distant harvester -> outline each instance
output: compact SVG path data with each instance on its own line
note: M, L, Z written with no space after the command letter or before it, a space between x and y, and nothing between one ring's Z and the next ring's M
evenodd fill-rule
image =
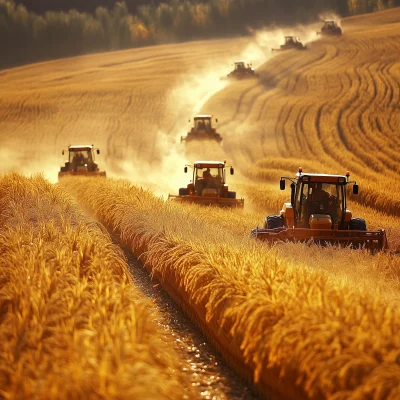
M68 159L65 164L60 170L58 174L58 179L62 178L66 176L83 176L106 177L106 171L100 171L97 163L95 163L95 152L94 145L70 145L68 148ZM100 150L96 148L96 153L100 155ZM64 155L66 151L62 150L62 155Z
M212 125L212 116L207 114L202 115L196 115L194 118L194 125L185 137L181 137L181 142L199 141L210 140L220 143L222 142L222 138L220 134L216 132L216 130ZM217 118L214 122L218 122Z
M317 32L317 35L340 36L342 35L342 28L333 20L325 20L320 32Z

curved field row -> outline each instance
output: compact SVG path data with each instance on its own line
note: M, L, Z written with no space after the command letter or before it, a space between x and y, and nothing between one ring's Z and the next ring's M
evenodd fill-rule
M145 264L149 271L158 277L172 297L187 311L226 358L230 360L241 373L251 379L264 394L268 392L279 398L298 399L345 398L362 399L368 397L379 399L396 399L400 393L400 371L397 359L400 346L397 334L399 317L395 301L399 288L390 286L391 276L398 274L400 266L398 259L383 256L374 272L370 272L370 280L360 281L361 273L352 277L340 271L326 272L321 265L310 263L304 257L307 246L303 246L301 262L294 256L292 261L282 260L280 247L266 251L265 247L243 235L243 230L249 223L249 216L243 213L209 209L207 213L201 213L198 206L184 206L156 198L151 193L135 187L126 181L73 179L63 182L83 206L108 226L120 233L122 239ZM351 260L355 272L367 263L371 266L372 256L356 251ZM333 249L319 259L331 264L333 258L343 253ZM321 250L316 247L308 251L318 254ZM347 257L352 253L347 249Z
M50 399L93 398L121 399L126 398L157 399L179 399L194 395L184 373L179 357L172 349L172 343L153 321L152 302L141 299L132 286L126 264L119 250L113 245L101 226L85 217L62 190L39 177L27 178L15 174L2 176L0 180L0 366L0 397L25 399L32 398Z
M244 114L229 125L238 137L229 138L227 150L245 170L247 177L262 181L278 181L280 175L294 176L299 165L307 172L345 173L348 169L360 185L361 193L352 200L392 216L400 216L400 193L397 182L400 165L398 129L400 121L400 110L398 106L400 95L400 63L397 56L400 50L400 22L379 25L374 23L375 18L382 19L382 14L387 16L400 15L400 10L396 9L363 17L364 29L349 29L356 20L350 19L343 22L345 33L340 39L322 39L309 45L309 50L302 52L290 51L279 54L259 69L260 77L258 85L253 83L240 84L220 92L207 104L208 108L219 104L222 98L228 99L228 108L232 110L242 105L241 95L248 90L258 94ZM224 122L231 120L231 115L227 114L220 119ZM240 145L242 150L239 154L236 150Z

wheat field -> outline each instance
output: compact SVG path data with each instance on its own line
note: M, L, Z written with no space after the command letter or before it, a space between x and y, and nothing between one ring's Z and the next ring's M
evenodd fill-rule
M99 398L116 399L131 398L154 399L179 399L193 395L183 371L180 359L173 349L172 338L168 338L153 321L155 311L150 301L143 300L132 285L126 262L101 226L83 215L64 192L41 177L27 178L13 174L0 177L0 308L1 312L0 331L0 397L6 399L44 399Z
M399 338L396 333L400 327L398 305L400 260L393 257L383 256L377 260L368 253L334 249L327 250L316 259L321 251L305 245L297 250L293 244L285 253L294 254L292 261L282 254L282 248L273 248L267 251L264 246L243 235L243 227L249 224L248 217L239 211L209 210L205 214L200 206L184 206L157 198L150 192L131 185L128 181L86 179L62 181L65 186L87 210L112 229L120 233L121 238L144 263L147 269L160 280L170 295L181 305L219 350L244 376L253 381L261 393L272 395L277 398L310 399L331 398L336 399L353 398L396 399L400 394ZM329 268L334 259L345 263L339 268ZM352 269L352 273L344 273L344 267Z
M400 395L399 338L399 292L400 264L397 255L400 245L400 193L395 182L399 171L398 139L400 83L400 8L342 20L344 35L340 38L319 38L314 34L319 25L257 32L245 38L168 45L41 63L0 72L0 132L2 140L0 172L42 172L53 183L62 162L61 150L69 144L93 143L103 151L97 160L110 176L126 180L66 180L62 185L80 205L108 227L116 229L136 254L228 360L261 391L283 399L397 399ZM253 242L248 236L252 227L261 225L266 213L277 213L283 201L289 198L289 191L279 192L279 176L294 176L300 165L306 172L344 173L348 170L360 186L360 194L349 199L354 216L365 218L370 229L387 229L391 252L374 255L361 251L284 243L270 246ZM175 193L188 182L182 166L198 159L215 159L232 162L238 171L228 184L245 198L245 211L209 209L165 203L167 193ZM179 138L191 127L187 120L197 112L212 113L219 121L217 127L223 138L223 145L180 145ZM239 59L255 63L259 79L229 83L219 78L229 72L230 63ZM284 34L297 34L308 43L308 51L271 53L270 48L278 46Z

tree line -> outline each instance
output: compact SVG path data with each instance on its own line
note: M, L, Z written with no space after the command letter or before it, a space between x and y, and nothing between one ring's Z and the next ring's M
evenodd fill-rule
M293 0L213 0L206 1L186 0L172 0L162 3L156 3L137 5L135 13L131 13L126 2L116 2L111 9L101 6L97 7L93 13L79 11L75 9L64 11L47 11L41 14L30 11L22 4L16 4L14 0L0 0L0 68L9 67L39 61L96 52L124 49L161 43L246 34L250 26L255 29L272 25L305 23L315 21L322 12L331 11L343 16L379 10L400 5L400 0L304 0L300 2Z
M75 9L81 12L88 12L93 13L96 9L96 8L101 6L110 9L112 9L119 0L39 0L14 0L17 5L22 4L29 10L39 14L43 14L47 11L68 11L71 9ZM138 6L144 5L149 3L158 4L162 2L162 0L124 0L130 13L136 13Z

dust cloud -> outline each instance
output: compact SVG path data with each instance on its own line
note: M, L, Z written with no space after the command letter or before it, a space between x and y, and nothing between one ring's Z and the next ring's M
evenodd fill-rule
M213 122L218 131L219 124L215 122L218 110L207 109L207 103L214 95L223 90L229 85L234 84L224 79L231 70L235 61L243 61L251 64L256 69L276 55L270 49L279 47L285 35L297 35L305 43L318 39L315 29L310 26L284 29L268 29L251 32L248 42L238 48L202 61L181 77L181 83L172 88L167 97L166 112L174 116L175 124L171 130L167 132L161 129L156 133L157 138L153 152L153 157L139 157L130 148L125 149L123 159L113 160L112 165L107 165L102 157L98 160L100 169L106 171L108 176L129 179L134 183L151 189L158 195L176 194L179 187L185 187L191 178L189 174L184 174L183 169L186 164L192 165L195 160L226 160L229 165L236 161L234 158L236 153L234 146L240 145L241 135L244 128L248 131L254 128L240 124L228 124L230 136L234 139L230 147L213 143L181 143L181 137L186 136L192 125L194 116L200 112L213 115ZM61 156L42 154L18 154L4 147L0 152L1 159L6 161L0 167L0 173L17 171L23 174L41 173L52 182L57 182L57 173L65 160ZM222 136L227 126L224 126L221 130Z
M18 153L14 150L7 148L0 148L0 160L2 161L0 165L0 175L16 172L28 176L36 174L41 174L52 183L56 183L58 179L58 173L60 166L60 159L56 156L43 153L40 158L36 157L32 158L30 154Z
M326 13L321 13L319 16L320 21L321 19L321 24L326 20L334 20L341 28L341 17L338 15L332 12L324 12Z
M207 103L212 97L232 83L223 78L232 70L234 61L243 61L251 64L256 69L276 55L270 49L277 48L283 43L284 36L291 35L298 36L305 43L309 43L319 38L316 33L315 27L307 26L299 26L295 28L281 29L268 29L252 32L248 42L235 54L223 54L208 60L187 73L183 78L182 83L178 84L170 91L167 102L167 107L171 113L176 112L176 121L172 130L168 133L160 130L157 134L156 148L154 152L156 160L142 159L133 164L131 160L137 158L134 154L130 155L128 151L124 160L118 162L118 177L123 177L130 180L137 185L149 188L159 195L177 194L179 187L185 187L191 179L190 171L187 175L183 172L184 165L191 165L198 160L210 160L227 161L227 165L231 165L234 161L235 153L232 149L213 142L193 142L189 143L181 142L181 137L185 137L193 124L193 116L199 113L209 114L213 115L213 124L219 133L217 110L207 108ZM230 137L236 137L233 144L238 144L244 127L239 123L236 128L230 123L229 127ZM238 174L230 178L228 183L234 185L239 182L244 182L245 178L241 176L238 166ZM245 126L247 132L253 127ZM225 129L221 129L222 136ZM239 162L244 167L243 162Z
M157 155L157 161L145 159L138 160L134 154L130 154L130 150L128 149L123 160L116 161L119 170L118 174L106 173L115 178L124 178L129 180L137 186L150 189L156 194L160 196L168 196L168 194L175 194L179 187L183 187L187 184L182 178L184 167L187 162L184 153L184 148L176 143L176 138L166 134L167 133L161 131L157 133L157 140L156 147L154 151ZM137 160L133 164L132 160Z
M271 53L272 49L279 49L280 45L284 43L284 36L293 36L298 37L303 44L308 44L317 40L321 37L316 33L315 24L312 25L306 25L308 26L300 25L293 27L261 30L257 31L251 31L255 42L259 47L265 54L269 54L268 58L273 57Z

